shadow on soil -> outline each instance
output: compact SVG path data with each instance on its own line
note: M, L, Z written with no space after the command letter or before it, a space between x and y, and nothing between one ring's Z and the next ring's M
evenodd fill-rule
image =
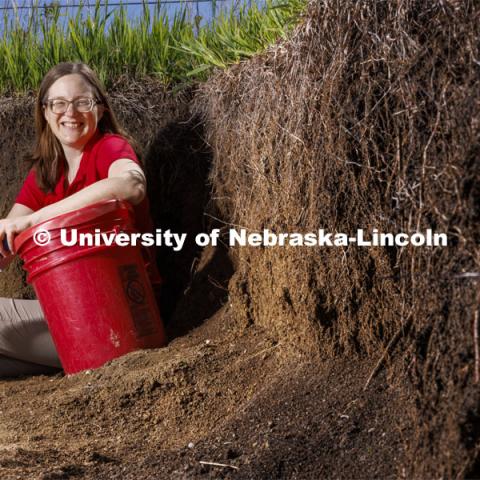
M176 252L171 245L162 245L157 247L157 262L164 281L160 297L160 307L163 320L167 326L170 339L183 335L217 312L226 301L228 281L233 273L233 267L224 248L212 249L208 247L204 249L196 244L195 239L197 234L210 231L214 225L205 212L209 210L210 190L208 179L212 161L212 153L203 140L203 130L199 122L192 118L189 122L171 122L158 131L144 159L148 182L148 191L151 212L155 228L159 231L186 235L186 240L182 248Z

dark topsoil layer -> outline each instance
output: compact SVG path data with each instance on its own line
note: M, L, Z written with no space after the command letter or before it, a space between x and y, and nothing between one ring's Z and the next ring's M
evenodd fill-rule
M198 329L160 350L132 353L96 371L67 377L60 374L1 382L0 470L2 479L65 479L69 478L168 479L220 478L245 479L396 478L400 477L405 445L412 433L403 426L409 403L401 389L388 385L383 374L377 377L365 392L362 388L373 366L371 361L345 358L320 364L298 363L284 360L280 346L254 325L240 330L225 310L221 310ZM228 466L213 466L201 462L217 462Z

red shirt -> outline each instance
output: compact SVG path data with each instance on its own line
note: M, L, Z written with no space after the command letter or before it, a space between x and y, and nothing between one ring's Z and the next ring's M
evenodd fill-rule
M125 158L130 159L139 164L139 160L129 143L121 135L111 134L102 134L97 131L87 144L84 149L77 174L71 184L66 181L63 164L59 166L61 174L53 192L47 193L43 192L37 184L34 168L31 169L15 201L35 211L61 200L100 180L108 178L108 172L111 165L116 160ZM146 198L134 208L137 229L141 232L153 232L153 225L149 213L148 199Z
M34 167L31 169L15 201L35 211L61 200L100 180L108 178L108 172L112 163L119 159L131 159L139 165L139 161L134 151L126 139L116 134L103 134L97 131L84 148L78 171L73 181L69 184L65 177L64 165L60 166L60 177L53 192L46 193L40 189L37 183ZM141 233L153 232L153 224L150 217L148 200L146 196L143 201L134 207L136 229ZM148 270L153 284L161 281L154 260ZM150 250L153 258L156 258L153 246Z

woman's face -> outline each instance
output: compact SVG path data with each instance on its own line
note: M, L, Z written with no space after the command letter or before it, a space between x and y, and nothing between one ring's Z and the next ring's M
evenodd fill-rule
M89 99L95 99L94 94L91 86L84 79L80 74L69 74L60 78L52 84L48 92L47 99L48 104L45 108L44 113L47 122L50 127L52 132L64 147L75 150L82 151L87 143L92 137L96 131L97 125L103 114L103 106L95 104L90 112L79 112L72 103L69 103L67 110L63 113L54 113L51 108L50 103L53 100L66 100L70 102L80 98Z

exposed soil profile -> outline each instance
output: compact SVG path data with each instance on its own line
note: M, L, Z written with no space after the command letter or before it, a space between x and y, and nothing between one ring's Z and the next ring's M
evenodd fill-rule
M120 80L110 94L121 121L141 145L155 227L188 233L189 243L179 252L159 248L158 263L165 280L161 309L171 340L166 348L129 354L97 370L68 377L61 374L0 381L0 479L103 479L295 479L408 478L480 479L480 351L478 325L479 306L480 236L480 6L479 2L393 0L386 2L314 1L291 37L271 47L267 52L218 73L198 88L171 93L153 81ZM429 228L449 235L448 248L380 247L317 248L197 247L193 240L196 233L229 226L244 227L252 231L309 232L322 227L331 232L354 232L359 228L408 233ZM31 95L0 101L0 214L5 214L27 170L21 159L32 141ZM18 263L0 274L0 296L33 297Z

